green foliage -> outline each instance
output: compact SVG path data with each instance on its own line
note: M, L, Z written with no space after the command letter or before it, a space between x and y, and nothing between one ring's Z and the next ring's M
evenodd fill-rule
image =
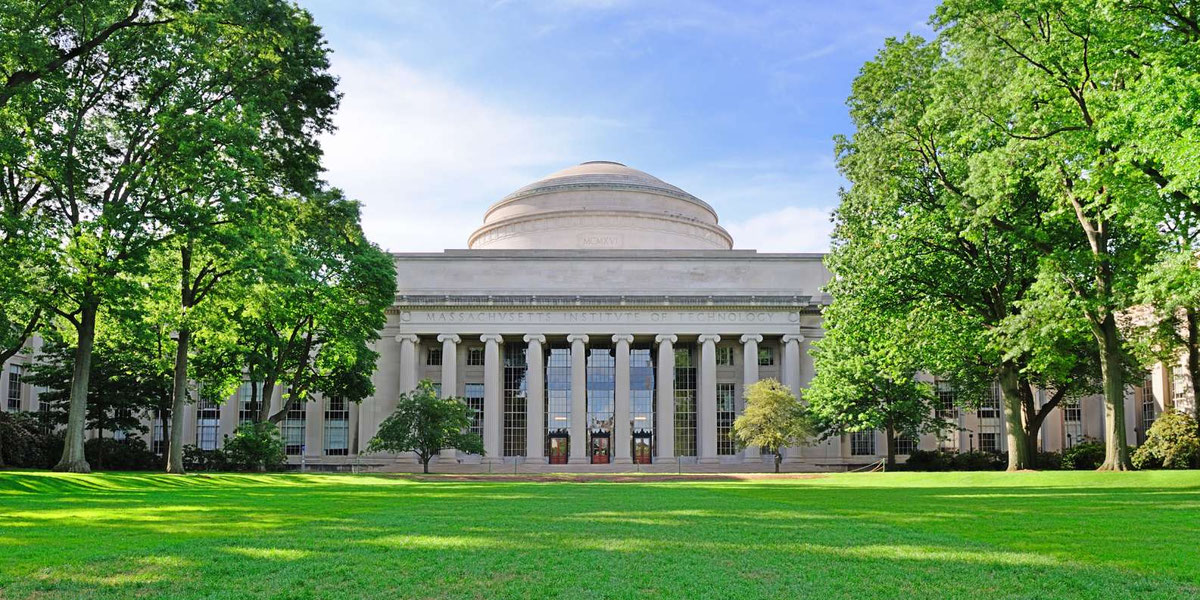
M1099 468L1104 462L1106 451L1104 442L1088 438L1084 438L1062 452L1062 468L1070 470L1091 470Z
M285 445L278 428L274 424L267 422L249 422L239 426L232 437L226 436L221 453L221 468L236 471L258 471L281 470L286 463Z
M783 448L804 445L816 434L811 417L789 389L775 379L764 379L747 386L744 393L746 405L742 415L736 418L732 426L731 437L740 446L757 446L775 454L775 468L778 473Z
M218 471L224 469L225 463L224 454L221 449L207 450L202 449L194 445L187 445L182 448L183 454L183 463L186 470L191 471Z
M443 449L454 448L467 453L484 455L483 440L476 434L467 432L473 421L473 412L462 398L441 398L429 380L422 380L416 389L401 395L395 410L380 426L378 431L366 448L366 452L415 452L423 464L423 470L427 472L430 459Z
M1191 415L1173 410L1168 410L1159 416L1147 432L1145 443L1133 453L1133 463L1138 469L1155 468L1178 469L1194 468L1200 465L1200 436L1197 432L1197 422Z

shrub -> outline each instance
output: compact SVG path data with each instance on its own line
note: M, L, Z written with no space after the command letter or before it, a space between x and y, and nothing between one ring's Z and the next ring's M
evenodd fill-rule
M41 421L35 413L25 412L0 412L0 466L47 469L53 466L61 455L62 449L62 438L56 434L46 431Z
M1183 469L1193 467L1200 463L1200 435L1197 431L1197 423L1194 418L1187 414L1173 410L1168 410L1158 417L1147 432L1146 442L1134 452L1132 458L1134 466L1140 469L1151 468Z
M1099 468L1105 459L1105 447L1104 442L1090 438L1083 438L1080 442L1063 451L1061 463L1063 469L1074 470L1093 470Z
M245 423L237 428L232 437L226 436L222 451L224 462L223 468L230 470L253 471L282 470L286 463L285 446L279 431L274 424L267 422Z
M952 466L953 454L940 450L923 450L917 449L910 453L903 466L908 470L917 471L944 471L951 470Z
M954 470L967 471L979 471L1002 470L1006 468L1007 464L1007 458L1005 454L979 451L972 451L971 452L959 453L953 456L952 467Z
M95 438L87 440L84 445L85 456L90 464L98 470L159 470L163 468L163 459L150 451L145 442L138 436L131 435L119 440L111 438Z
M221 470L224 465L224 459L222 451L218 449L210 450L205 450L193 445L185 445L183 448L183 462L185 470L192 471L212 471Z
M1037 451L1034 461L1035 468L1043 470L1059 470L1063 468L1063 463L1062 454L1058 452L1048 451Z

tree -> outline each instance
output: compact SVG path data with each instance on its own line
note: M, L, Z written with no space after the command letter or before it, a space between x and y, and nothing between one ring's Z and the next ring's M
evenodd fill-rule
M333 77L327 73L326 46L308 14L286 1L216 0L187 7L150 27L122 27L105 35L105 28L127 14L127 3L99 2L113 14L101 16L72 12L59 23L58 37L82 40L104 39L92 51L74 57L67 67L43 72L28 86L35 89L45 113L23 121L21 136L34 151L13 172L37 179L37 203L59 255L54 312L74 326L75 351L70 410L63 456L56 470L88 471L83 452L83 427L97 312L104 303L128 294L154 248L179 232L175 226L199 197L222 197L240 190L238 174L245 165L264 165L281 173L275 180L292 186L313 177L319 152L314 137L329 127L328 114L337 103ZM159 9L169 3L146 3Z
M475 416L463 398L442 398L429 380L422 380L416 389L401 395L396 410L380 426L376 436L371 439L366 450L370 452L415 452L422 463L424 473L429 473L429 462L441 449L452 448L481 456L485 453L481 436L468 431Z
M764 379L746 387L745 394L746 405L742 415L734 420L730 437L742 447L755 446L769 450L775 456L774 469L778 474L782 458L782 448L804 445L814 436L815 430L807 413L790 389L774 379Z
M1129 106L1138 102L1151 71L1141 51L1155 45L1156 30L1129 5L1101 0L1014 1L946 0L933 19L954 60L965 68L963 109L1005 143L980 154L974 165L984 174L976 182L987 186L1011 180L1014 166L1027 175L1041 196L1054 199L1054 208L1042 212L1043 221L1073 226L1075 235L1031 241L1030 247L1042 253L1039 277L1052 282L1027 300L1056 302L1064 287L1073 295L1097 345L1105 396L1106 458L1101 470L1132 469L1126 442L1124 407L1127 349L1116 319L1133 304L1137 280L1158 255L1165 189L1139 166L1144 159L1137 132L1122 128ZM1155 3L1164 8L1175 3ZM1082 236L1083 244L1071 241Z
M994 382L999 382L1007 424L1010 470L1033 468L1034 444L1041 423L1075 382L1058 371L1038 370L1035 355L1053 355L1084 368L1071 346L1052 334L1016 339L1005 325L1015 320L1031 322L1023 303L1040 274L1040 258L1029 244L1070 237L1071 230L1041 218L1052 204L1015 160L1002 179L976 165L980 156L1004 143L1003 137L976 123L974 115L958 108L971 101L963 95L965 71L945 54L943 45L908 36L890 40L854 81L848 102L856 130L853 136L837 138L838 167L851 184L835 214L834 245L826 262L834 275L827 289L835 300L824 319L828 330L846 332L821 342L829 355L856 361L864 349L876 357L875 364L848 365L845 370L818 369L832 416L862 405L849 399L881 399L875 386L900 386L890 391L914 412L920 403L910 374L923 370L952 381L964 406L978 406L991 395ZM1051 384L1061 393L1044 406L1035 406L1032 383ZM839 388L852 395L834 402Z
M930 385L915 378L918 370L916 356L903 350L907 344L895 338L902 337L903 329L871 312L849 309L842 301L825 311L826 335L815 344L814 356L816 376L805 394L809 409L819 428L827 434L881 430L886 434L887 465L894 468L896 462L896 441L901 437L917 438L924 433L939 433L949 428L948 423L937 416L936 407Z

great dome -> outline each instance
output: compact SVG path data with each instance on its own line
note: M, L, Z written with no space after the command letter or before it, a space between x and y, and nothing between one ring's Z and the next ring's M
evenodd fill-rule
M470 249L662 249L727 250L732 248L732 238L718 223L718 218L711 206L681 189L641 171L616 162L591 161L556 172L517 190L490 207L484 217L484 223L469 239Z

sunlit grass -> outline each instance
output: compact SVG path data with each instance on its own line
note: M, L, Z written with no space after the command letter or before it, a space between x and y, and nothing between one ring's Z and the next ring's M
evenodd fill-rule
M1073 473L859 474L804 480L591 482L432 479L360 475L209 475L0 473L0 598L511 598L1096 598L1200 598L1200 472Z

